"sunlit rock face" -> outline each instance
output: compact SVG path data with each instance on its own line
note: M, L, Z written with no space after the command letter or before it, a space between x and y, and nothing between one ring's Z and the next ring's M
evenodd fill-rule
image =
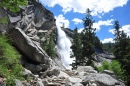
M72 63L74 59L70 58L70 54L71 50L70 48L72 44L71 43L69 39L67 37L64 31L58 26L57 27L57 46L60 51L61 59L61 60L63 64L67 69L71 69L70 63L71 64Z

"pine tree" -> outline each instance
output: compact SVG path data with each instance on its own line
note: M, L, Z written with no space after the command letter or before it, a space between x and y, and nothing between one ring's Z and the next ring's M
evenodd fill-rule
M120 28L121 28L119 24L119 21L117 19L114 23L115 35L115 40L117 43L120 38Z
M46 38L45 42L43 44L43 48L50 57L53 58L55 57L56 53L54 49L55 47L54 38L55 40L54 35L55 34L51 34L49 38Z
M91 12L88 8L87 10L85 19L84 17L83 20L84 25L83 23L84 26L84 30L80 33L79 34L77 29L79 28L75 28L74 31L73 38L73 42L71 48L73 52L73 55L72 53L71 57L75 57L75 61L72 65L73 68L75 68L79 65L89 65L93 66L93 61L92 63L93 57L93 56L95 53L95 48L102 49L102 44L97 36L95 36L95 30L97 29L93 28L93 26L94 20L92 19Z
M53 58L55 57L56 53L54 49L55 47L54 38L54 34L51 34L49 40L49 42L47 50L48 55Z
M130 39L124 31L120 31L121 26L120 28L119 25L120 27L119 22L115 21L114 28L115 26L115 43L114 50L114 54L116 58L115 59L120 62L122 69L124 69L125 77L124 75L125 78L124 79L127 85L130 85L130 72L129 68L130 62Z
M114 23L115 33L115 37L114 41L115 39L114 53L115 56L117 60L121 60L123 57L123 53L124 49L123 51L124 48L122 48L126 46L122 45L122 40L126 39L127 37L125 33L124 32L123 30L121 33L120 28L121 28L119 24L119 21L116 20ZM124 52L124 54L125 54L125 53Z
M101 49L103 49L103 45L102 44L97 36L94 37L94 41L95 49L103 50Z
M84 25L84 29L81 34L83 35L82 38L82 43L83 47L82 52L82 57L84 65L92 65L92 58L93 60L92 55L95 53L94 48L95 47L94 44L95 33L94 33L96 29L92 27L94 22L93 18L92 20L91 12L88 8L87 11L86 16L83 20Z
M75 56L75 62L73 63L72 64L73 69L77 68L78 64L79 66L81 62L82 63L81 59L82 51L81 37L80 33L78 33L78 28L77 27L74 29L73 40L71 48L73 52L73 54L71 54L71 57L74 58Z

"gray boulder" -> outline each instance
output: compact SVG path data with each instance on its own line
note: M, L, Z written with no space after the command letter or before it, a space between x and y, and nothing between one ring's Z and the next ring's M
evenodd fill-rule
M12 17L9 15L8 14L10 22L13 23L17 22L17 21L21 20L21 16Z
M77 70L78 72L82 72L93 73L97 73L96 69L95 71L93 67L89 66L78 66Z
M82 81L82 79L74 77L71 77L67 78L68 82L70 82L74 84L77 83L81 83Z
M24 76L29 75L33 75L31 71L25 68L24 67L23 74Z
M76 83L71 86L84 86L80 83Z
M20 80L16 79L15 78L15 82L16 86L23 86L22 82Z
M35 86L44 86L44 84L43 84L41 79L39 77L36 82Z
M32 72L35 73L40 72L42 69L43 68L39 65L32 64L26 63L25 68L26 68Z
M47 71L47 75L50 76L55 75L56 76L60 74L60 73L59 69L53 68Z
M70 77L68 74L62 71L61 70L58 76L59 77L67 78Z
M112 76L113 75L115 75L113 71L108 70L104 70L100 73L104 73Z
M12 29L9 34L10 34L10 35L14 42L16 47L24 54L25 54L28 58L29 59L33 61L38 63L42 63L49 64L49 57L45 52L45 51L37 47L33 41L19 28L15 27L17 28Z
M125 85L121 83L117 80L111 77L110 75L104 74L92 73L94 74L88 74L90 75L86 76L87 77L83 80L84 84L88 84L86 83L89 82L91 80L93 80L99 84L99 86L111 86L120 85L125 86Z

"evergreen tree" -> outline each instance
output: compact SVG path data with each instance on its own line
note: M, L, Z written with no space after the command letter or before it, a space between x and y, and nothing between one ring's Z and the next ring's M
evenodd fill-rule
M110 43L104 43L103 46L103 50L110 52L108 53L113 53L114 51L113 52L114 48L114 43L108 42Z
M75 57L75 62L71 64L74 69L77 68L78 64L79 66L81 62L82 63L81 59L82 51L81 37L80 33L78 33L78 28L77 27L74 29L73 40L71 48L73 52L74 53L70 56L73 58Z
M115 33L115 37L114 41L115 39L114 53L115 56L117 60L120 60L124 57L122 56L126 53L123 53L124 49L125 49L125 45L122 45L123 40L128 38L127 37L127 36L124 32L123 30L121 33L120 28L121 28L119 24L119 21L116 20L114 23Z
M79 65L89 65L93 66L93 61L92 63L93 57L93 56L95 53L95 48L101 49L102 51L102 44L97 36L95 36L95 30L97 29L93 28L93 26L94 20L92 19L91 12L88 8L87 10L85 19L84 17L83 20L84 25L83 23L84 26L84 30L80 33L79 34L77 29L79 28L75 28L74 31L73 38L73 42L71 48L73 52L73 55L72 53L71 57L75 57L75 61L76 62L72 63L72 67L75 68Z
M28 1L26 0L0 0L0 6L8 8L10 11L15 12L21 11L20 10L19 6L23 6L27 5Z
M103 49L103 45L102 44L97 36L95 36L94 39L94 44L96 49L102 50Z
M119 21L117 19L114 23L115 35L115 40L117 43L120 38L120 28L121 28L119 24Z
M43 48L50 57L53 58L55 57L56 53L54 49L55 47L54 38L55 40L54 35L55 34L51 34L49 38L46 38L46 39L43 45Z
M54 38L54 34L51 34L50 36L49 43L47 51L48 55L52 57L53 59L55 57L56 53L54 49L55 47Z
M84 26L84 30L80 33L83 35L82 38L82 43L83 47L82 52L82 57L84 65L92 65L92 58L93 60L92 55L95 53L94 49L95 45L94 47L94 41L95 35L94 31L97 29L93 28L92 28L94 21L92 18L91 13L91 12L88 8L87 10L86 16L83 20Z
M127 35L127 34L123 32L125 31L120 31L119 22L115 21L115 25L114 23L115 29L115 43L114 50L114 54L116 58L115 59L120 62L122 69L124 69L125 77L124 75L125 78L124 79L128 86L129 84L130 86L130 72L129 68L130 62L130 39Z

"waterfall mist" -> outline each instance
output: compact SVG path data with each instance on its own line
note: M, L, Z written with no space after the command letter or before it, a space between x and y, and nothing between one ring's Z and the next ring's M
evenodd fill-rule
M61 60L63 64L67 69L71 69L72 67L70 65L73 61L75 59L71 58L70 59L70 55L71 49L70 48L72 44L71 43L69 39L69 37L68 39L64 31L58 26L57 27L57 36L58 34L57 39L57 46L60 51L61 59Z

